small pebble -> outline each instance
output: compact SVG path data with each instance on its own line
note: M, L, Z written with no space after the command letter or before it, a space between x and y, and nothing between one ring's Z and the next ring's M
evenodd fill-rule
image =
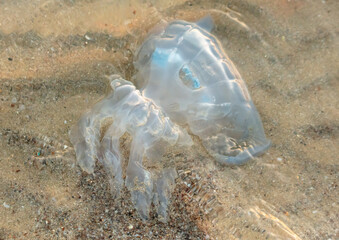
M130 224L128 227L129 230L132 230L133 229L133 225Z
M17 103L17 100L14 96L12 99L12 103Z
M281 162L282 160L283 159L279 157L278 156L277 161Z
M89 41L92 40L88 35L85 35L85 39Z
M3 205L5 208L10 208L10 205L9 205L4 202Z

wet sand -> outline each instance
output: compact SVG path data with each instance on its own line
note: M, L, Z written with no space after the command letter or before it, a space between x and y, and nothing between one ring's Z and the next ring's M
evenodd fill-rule
M0 149L0 239L335 239L339 238L338 194L339 116L339 3L335 1L309 1L279 0L274 2L259 0L221 1L149 1L143 4L138 1L55 0L19 1L0 1ZM68 136L68 131L84 111L89 108L105 94L108 84L105 75L118 74L133 82L133 55L149 30L161 20L181 19L194 21L210 13L216 23L213 31L245 80L253 100L261 116L266 133L273 143L267 153L242 166L232 167L218 165L205 151L197 138L192 149L172 149L161 160L172 162L177 168L179 175L170 210L169 224L160 223L153 212L149 222L143 223L138 217L125 190L121 199L112 199L104 169L98 165L93 176L83 173L75 163L75 155ZM129 141L122 141L124 156L128 157Z

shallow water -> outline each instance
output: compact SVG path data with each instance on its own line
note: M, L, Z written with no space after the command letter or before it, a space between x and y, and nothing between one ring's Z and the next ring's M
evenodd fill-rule
M339 5L337 1L271 1L253 0L229 1L152 1L40 0L32 1L18 0L12 1L0 0L0 142L1 146L0 157L0 239L73 239L77 238L150 239L339 239L338 192L338 137L339 97L338 74L339 44L338 37ZM216 23L213 31L245 80L254 102L261 116L266 134L274 143L268 152L245 165L237 167L228 167L217 164L205 151L197 138L193 149L172 149L164 158L179 169L179 176L170 211L171 219L167 225L158 222L155 215L147 224L139 220L126 191L123 199L112 199L104 171L99 166L94 176L83 174L75 164L75 155L66 134L85 109L90 107L105 94L107 86L105 75L118 73L130 81L134 74L133 55L149 30L161 20L181 19L194 21L210 13ZM129 155L128 136L121 143L125 157Z

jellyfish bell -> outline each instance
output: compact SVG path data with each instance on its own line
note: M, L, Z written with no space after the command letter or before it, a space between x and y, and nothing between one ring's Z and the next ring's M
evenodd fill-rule
M143 96L152 99L169 117L172 121L181 125L188 125L192 133L200 137L206 149L218 162L228 164L241 164L262 153L270 147L270 141L266 138L260 117L251 99L245 83L232 62L224 51L220 43L210 32L214 23L209 15L196 23L181 21L175 21L151 34L141 46L136 56L135 65L138 71L137 76L137 85Z

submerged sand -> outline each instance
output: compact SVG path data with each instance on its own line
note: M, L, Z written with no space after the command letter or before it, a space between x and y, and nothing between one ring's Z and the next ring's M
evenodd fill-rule
M312 1L281 0L275 1L252 0L224 1L165 1L51 0L21 1L0 1L0 235L0 239L339 239L338 193L339 119L339 2L334 0ZM181 19L194 21L210 13L216 23L213 31L245 80L254 102L261 116L266 133L273 143L268 152L245 165L236 167L220 166L208 155L197 138L193 149L173 149L163 157L177 166L179 176L170 211L169 224L160 223L153 212L149 222L143 223L138 217L125 190L121 199L112 199L104 170L99 164L93 176L83 173L75 163L75 155L68 137L68 131L86 109L90 107L106 93L107 83L105 75L118 74L133 82L133 55L149 30L161 20ZM128 157L128 142L123 140L124 157Z

